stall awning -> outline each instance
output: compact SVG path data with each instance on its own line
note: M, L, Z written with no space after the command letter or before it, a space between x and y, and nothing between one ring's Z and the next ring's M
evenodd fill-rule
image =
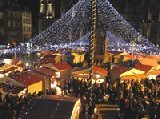
M120 77L122 79L140 79L147 78L147 75L146 77L145 72L134 68L132 68L132 69L121 74Z
M23 83L20 83L13 79L9 77L3 77L5 78L0 78L0 87L5 91L14 93L18 93L24 89L25 87L25 85L21 84Z
M55 59L56 55L47 55L43 56L40 60L40 64L42 64L53 63L51 64L55 63Z
M37 76L32 73L28 72L23 72L23 73L16 77L15 76L15 80L25 85L25 86L29 86L29 85L42 81L40 80L44 80L45 79L41 77L41 78Z
M71 67L67 62L59 62L61 63L56 63L52 65L57 68L57 69L61 71L62 70L68 70L72 69L72 65Z
M50 77L54 76L56 71L50 68L46 67L42 67L44 66L40 67L34 70L37 72Z
M47 50L43 50L39 53L45 56L46 55L51 55L55 53L54 51Z
M93 78L97 79L98 78L105 78L103 77L107 76L108 73L107 70L103 69L104 68L94 66L93 69ZM74 77L81 78L85 78L85 79L89 78L89 68L84 68L86 69L83 68L81 69L77 69L76 71L72 72L72 76Z
M120 77L124 76L131 75L144 74L146 72L133 68L132 69L121 74Z
M101 74L105 76L109 75L108 74L107 70L104 69L100 67L95 66L93 67L93 71L94 71Z
M2 77L4 78L0 78L0 83L3 83L16 86L19 87L25 87L25 85L24 85L21 83L20 83L13 79L9 77Z
M151 71L146 74L150 75L160 75L160 71Z
M133 75L121 76L122 77L120 78L125 80L126 78L126 80L139 79L143 79L147 78L147 75L143 74L136 74L138 75Z
M152 68L152 66L146 65L139 63L138 62L135 66L135 68L140 70L143 71L147 72L151 70Z

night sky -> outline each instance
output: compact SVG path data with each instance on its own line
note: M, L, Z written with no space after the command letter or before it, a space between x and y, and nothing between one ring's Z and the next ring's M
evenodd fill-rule
M38 13L39 4L39 0L19 0L19 2L22 6L24 9L30 9L28 10L32 11L33 15Z

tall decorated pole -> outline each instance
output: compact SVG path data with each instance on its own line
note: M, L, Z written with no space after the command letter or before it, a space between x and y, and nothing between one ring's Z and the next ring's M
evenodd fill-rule
M96 35L95 37L96 31L96 23L97 15L96 10L97 12L96 0L91 0L91 24L90 39L90 47L89 49L90 53L89 68L90 66L89 72L88 87L88 91L89 95L87 100L89 100L88 105L88 115L87 119L91 119L92 117L93 112L95 105L95 98L93 92L92 82L93 78L93 68L94 64L95 50L95 45Z
M131 66L132 65L131 67L133 67L134 59L134 40L132 40L131 45L131 50L132 60L131 64L132 62Z
M93 68L94 64L95 50L95 45L96 35L95 37L96 31L96 27L97 13L97 7L96 0L91 0L91 8L92 6L91 11L91 33L90 37L91 35L90 40L90 69L89 78L89 82L91 82L93 78Z

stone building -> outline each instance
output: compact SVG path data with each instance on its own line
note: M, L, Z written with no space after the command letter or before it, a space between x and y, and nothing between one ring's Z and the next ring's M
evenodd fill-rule
M55 16L55 6L53 5L55 5L53 1L51 0L40 0L39 7L39 12L38 27L38 32L40 32L44 30L53 23L55 19L54 20Z
M0 45L5 44L12 43L13 41L17 43L24 41L24 34L22 29L26 26L26 22L25 24L22 20L23 17L23 20L26 19L26 12L21 10L23 9L21 8L18 0L0 0L0 31ZM27 19L29 19L29 23L27 20L27 23L31 28L32 24L31 22L30 22L32 18L31 17L31 13L28 14L30 14ZM32 36L28 37L29 36L28 34L27 38L29 38Z
M147 38L156 45L160 45L160 1L158 0L117 0L109 0L117 10L127 21L131 23L131 25L135 27L143 36Z
M1 21L0 30L0 44L5 44L11 42L13 40L17 40L21 39L21 12L16 10L19 9L18 1L16 0L14 0L14 1L13 5L12 2L8 0L1 0L0 3L0 23Z
M22 14L22 41L25 42L25 40L30 39L32 35L32 13L28 11L23 11Z
M66 11L70 9L72 5L76 3L77 0L39 0L39 11L38 26L38 33L39 33L44 30L54 22L58 19L65 14Z

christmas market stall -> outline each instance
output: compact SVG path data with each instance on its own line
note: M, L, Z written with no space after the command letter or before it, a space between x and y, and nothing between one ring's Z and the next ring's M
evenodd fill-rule
M93 84L94 82L99 83L103 83L105 81L107 74L108 76L108 71L100 67L94 66L93 69L93 79L96 79L94 80L93 80ZM82 68L76 69L76 70L72 72L72 77L76 79L82 80L83 78L86 82L89 77L89 69L87 66L86 68Z
M123 82L125 81L123 80L130 80L128 81L135 80L141 81L139 80L147 78L147 76L144 71L139 70L134 68L130 69L130 70L125 72L120 75L120 81Z

